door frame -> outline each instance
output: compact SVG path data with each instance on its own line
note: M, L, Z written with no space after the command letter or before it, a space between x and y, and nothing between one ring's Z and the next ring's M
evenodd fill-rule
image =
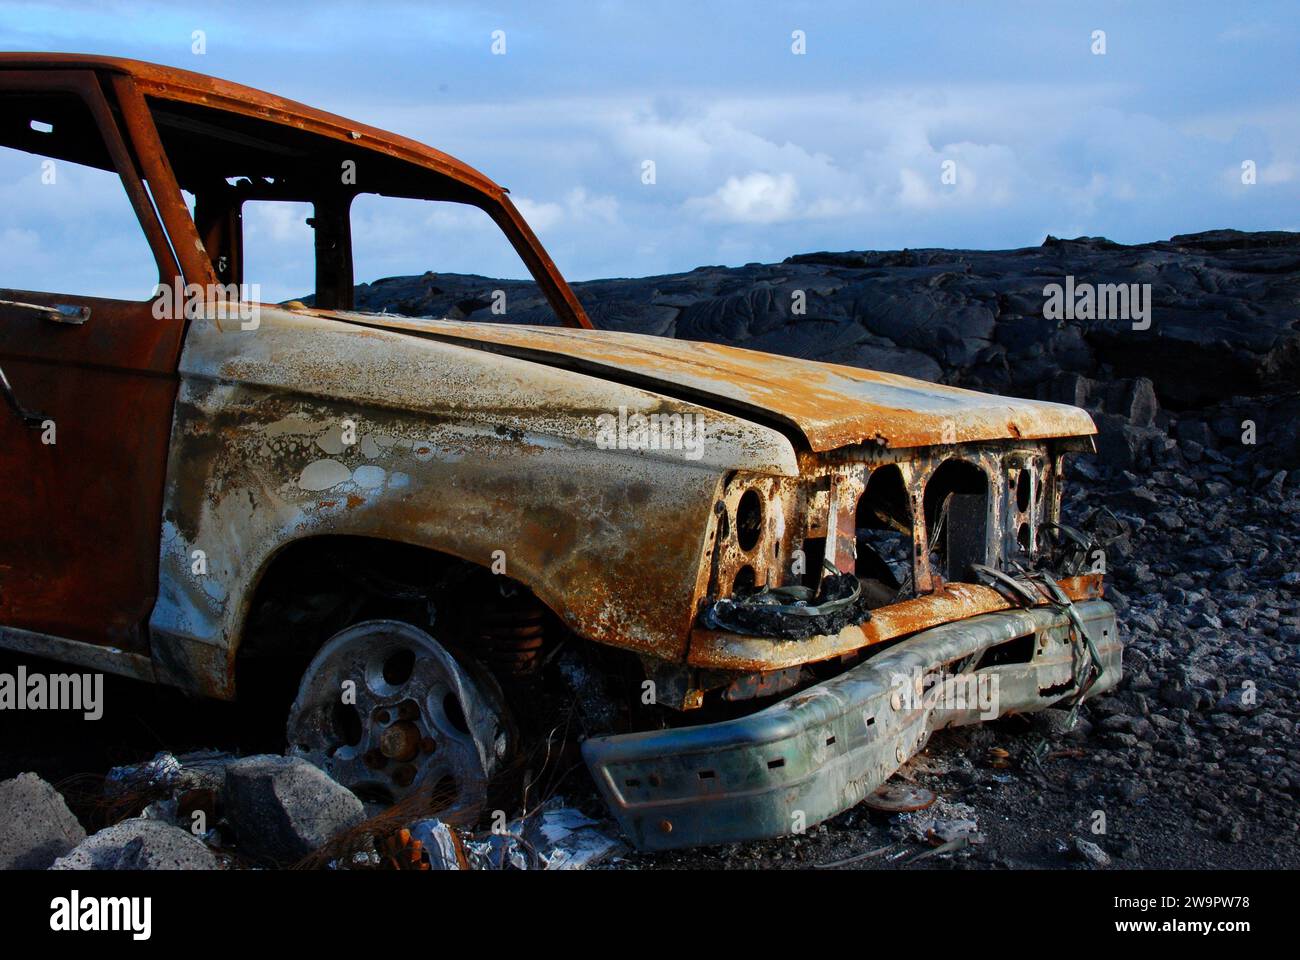
M216 279L142 96L128 76L108 74L86 68L64 69L55 67L26 70L0 69L0 92L64 93L76 96L89 111L157 264L160 285L198 283L211 290ZM0 624L0 648L46 657L147 680L154 679L147 614L139 626L139 649L123 650L107 637L103 643L75 640ZM175 377L188 326L184 312L173 321L181 325L168 353L154 358ZM162 517L158 516L153 560L154 598L157 590L157 552L162 532ZM57 297L73 295L59 291L29 291ZM116 114L108 92L116 99ZM0 409L0 417L12 414ZM140 301L143 309L151 300Z

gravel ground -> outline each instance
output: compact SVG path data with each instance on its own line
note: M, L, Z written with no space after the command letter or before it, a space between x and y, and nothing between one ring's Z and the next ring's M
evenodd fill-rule
M1117 605L1125 644L1125 675L1118 689L1083 706L1075 730L1066 731L1066 711L1058 710L938 733L903 773L957 807L954 819L974 819L977 835L963 849L912 860L934 847L918 838L913 815L883 815L860 806L796 838L678 853L630 856L620 865L633 868L808 868L885 850L842 869L949 868L1300 868L1300 824L1295 816L1300 789L1300 590L1296 546L1300 538L1300 487L1285 471L1257 470L1245 448L1234 456L1152 431L1158 453L1143 476L1084 461L1074 469L1067 520L1108 538L1109 597ZM1045 735L1051 744L1049 757L1036 766L1030 754ZM1101 811L1106 832L1094 833Z

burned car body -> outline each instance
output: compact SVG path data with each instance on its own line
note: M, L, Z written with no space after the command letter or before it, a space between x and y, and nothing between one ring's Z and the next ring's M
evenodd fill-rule
M243 665L288 659L304 672L288 721L288 748L315 760L361 794L387 801L443 785L466 818L481 812L490 786L527 739L528 687L563 654L587 656L585 758L601 793L635 844L659 848L782 835L835 815L875 789L941 726L1081 700L1119 681L1120 640L1085 538L1060 526L1064 456L1091 448L1092 420L1076 407L984 395L898 376L705 344L597 330L502 188L458 161L417 143L231 83L131 61L48 54L0 55L0 144L117 171L158 261L159 294L142 304L0 289L0 363L7 380L0 467L16 518L0 539L0 644L227 699L244 692ZM546 295L559 326L528 326L354 312L349 205L365 192L478 206L499 226ZM227 293L244 282L241 207L254 197L312 203L317 283L312 301L249 305ZM955 705L943 696L956 682L996 680L997 702ZM178 315L158 317L157 302L172 291L192 301ZM52 118L53 141L34 139L29 121ZM57 444L39 439L55 423Z

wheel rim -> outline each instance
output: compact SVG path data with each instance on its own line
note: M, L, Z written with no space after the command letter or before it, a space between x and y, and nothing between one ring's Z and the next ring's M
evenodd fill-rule
M427 633L407 623L371 620L345 629L325 644L305 672L287 724L289 753L316 764L368 803L395 803L424 791L437 803L444 818L462 821L476 820L485 802L488 782L511 748L498 692L491 683L475 683L450 654Z

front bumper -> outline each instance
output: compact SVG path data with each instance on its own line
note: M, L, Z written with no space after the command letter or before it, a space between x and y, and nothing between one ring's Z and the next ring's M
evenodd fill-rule
M859 803L923 746L933 730L1010 714L1040 710L1075 694L1082 645L1072 643L1067 615L1050 607L1039 607L984 614L926 629L834 678L804 690L747 717L707 725L587 739L583 754L601 793L629 839L641 850L659 850L776 837L804 830ZM1121 647L1112 606L1101 599L1074 605L1102 659L1104 670L1087 695L1111 689L1121 677ZM957 680L919 694L930 678L958 667ZM996 647L1003 662L981 665L986 653Z

